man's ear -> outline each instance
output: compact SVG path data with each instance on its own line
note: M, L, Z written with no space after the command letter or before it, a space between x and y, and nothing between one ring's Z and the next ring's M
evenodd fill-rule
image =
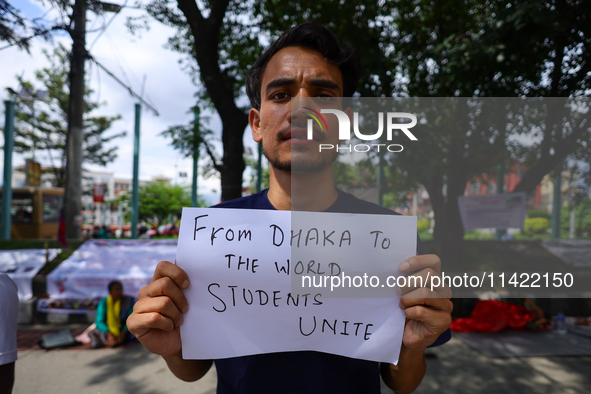
M252 107L249 112L249 122L251 129L254 142L260 143L262 140L262 133L260 121L260 111Z

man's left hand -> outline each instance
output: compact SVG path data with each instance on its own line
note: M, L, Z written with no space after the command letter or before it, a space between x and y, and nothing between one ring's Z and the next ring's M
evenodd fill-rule
M437 339L439 335L446 331L451 323L451 314L453 306L450 300L451 290L444 286L432 287L432 278L435 276L439 277L441 272L441 261L437 255L420 255L409 258L400 264L400 270L417 278L417 282L407 280L407 286L399 289L401 295L400 306L404 311L407 318L403 338L403 346L414 351L423 351ZM422 278L422 287L418 277Z

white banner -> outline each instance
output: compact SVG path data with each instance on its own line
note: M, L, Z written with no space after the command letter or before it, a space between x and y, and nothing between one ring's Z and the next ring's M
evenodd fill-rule
M481 228L494 228L498 229L517 228L523 228L525 217L525 210L526 194L522 192L502 194L478 196L459 196L458 203L464 231Z
M47 291L51 298L89 299L108 296L108 283L113 280L119 280L123 285L125 294L137 298L138 290L150 282L157 264L163 260L174 262L176 250L176 240L90 240L85 243L48 275L47 280Z
M33 296L32 281L34 277L46 263L46 261L52 261L61 251L61 249L48 249L46 254L46 249L21 249L17 250L10 250L0 251L0 272L7 273L10 278L18 285L18 295L20 300L30 299Z
M302 290L292 286L292 277L304 281L303 274L323 274L338 264L340 274L363 278L363 272L373 275L401 275L398 266L403 260L416 254L416 218L390 215L371 215L254 210L183 208L176 263L188 273L192 285L185 292L190 306L181 329L183 357L189 359L214 359L275 352L313 350L367 360L397 363L401 346L405 317L395 298L353 298L361 285L355 279L348 298L330 298L331 280L324 280L327 286L320 288L311 285ZM317 279L331 279L326 275Z

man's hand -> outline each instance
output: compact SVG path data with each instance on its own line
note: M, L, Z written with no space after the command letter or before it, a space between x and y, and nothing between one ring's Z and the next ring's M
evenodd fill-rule
M188 310L188 303L181 289L189 288L189 282L187 274L176 265L166 261L162 261L158 264L151 282L139 291L138 300L133 309L133 313L128 317L127 326L129 330L142 344L150 352L166 357L179 356L181 349L180 326L183 322L182 314Z
M107 343L110 348L112 348L116 346L117 345L117 341L113 334L109 331L107 334Z
M407 277L407 287L398 288L401 295L400 306L404 311L407 319L404 330L402 346L398 365L382 363L380 368L382 377L387 386L397 393L412 393L419 385L425 373L426 365L423 351L436 340L440 334L446 331L451 323L451 314L453 307L450 300L451 292L447 287L435 287L431 290L431 277L440 275L441 267L440 259L435 255L420 255L409 258L400 264L400 271L411 274ZM408 280L410 276L414 276L416 280Z
M409 258L400 264L400 270L413 276L422 278L422 285L427 287L420 287L420 280L407 281L407 286L399 289L402 296L400 300L400 306L404 311L407 318L403 338L403 346L414 351L422 351L436 340L438 336L447 330L451 323L451 314L453 306L450 300L451 290L446 286L435 287L431 291L432 278L441 274L441 261L437 255L419 255Z
M127 331L121 331L119 337L118 335L116 346L120 345L124 342L126 337Z

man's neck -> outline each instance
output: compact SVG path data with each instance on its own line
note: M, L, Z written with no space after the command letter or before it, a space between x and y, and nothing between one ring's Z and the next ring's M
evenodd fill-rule
M325 210L335 202L338 196L338 192L335 187L332 170L332 165L321 171L312 173L292 173L288 171L281 171L271 167L270 172L270 185L268 195L269 200L276 209L281 210L313 211L320 212Z

